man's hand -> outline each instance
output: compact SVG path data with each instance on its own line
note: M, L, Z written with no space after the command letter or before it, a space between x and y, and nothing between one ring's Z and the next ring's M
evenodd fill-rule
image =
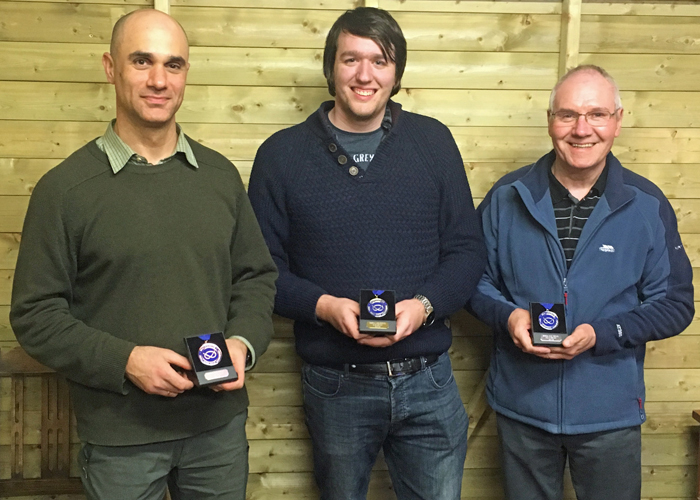
M413 298L398 302L395 307L397 327L397 334L378 337L368 336L366 338L358 340L358 343L373 347L387 347L396 343L410 335L422 326L426 318L425 311L425 306L417 299Z
M530 333L531 323L530 313L526 310L521 308L516 308L510 315L508 319L508 330L515 345L525 353L536 355L545 358L549 358L550 348L544 347L533 346Z
M337 330L341 332L345 335L356 340L364 338L372 338L359 332L359 319L360 312L359 303L350 299L335 297L324 293L319 299L316 306L316 314L318 318L331 324Z
M172 365L187 370L191 369L190 363L186 358L171 350L152 346L135 346L128 359L125 372L128 379L135 385L146 393L170 397L174 397L193 387L193 383L186 375L175 370Z
M550 347L550 354L546 357L549 359L564 359L569 360L591 348L596 344L596 332L590 324L581 324L563 341L561 347Z
M229 351L232 362L238 376L237 380L223 383L211 386L211 389L217 392L222 391L231 391L240 389L244 386L245 378L245 366L248 350L246 345L238 339L226 339L226 344Z

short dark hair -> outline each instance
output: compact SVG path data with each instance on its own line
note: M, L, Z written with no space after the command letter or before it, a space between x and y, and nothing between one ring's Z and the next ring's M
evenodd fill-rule
M400 27L393 17L386 10L370 7L359 7L347 11L338 18L331 28L327 36L325 45L323 69L330 95L335 97L334 67L338 46L338 40L341 33L345 33L373 40L381 49L383 56L395 64L395 84L392 90L391 97L401 90L401 79L405 69L407 54L406 41Z

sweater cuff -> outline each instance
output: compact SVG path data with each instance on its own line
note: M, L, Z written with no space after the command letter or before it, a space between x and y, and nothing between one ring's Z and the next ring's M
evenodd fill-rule
M254 367L256 363L256 356L255 351L252 345L248 340L241 336L235 335L230 338L235 339L240 341L245 344L247 348L250 355L250 362L245 365L245 371L248 371Z

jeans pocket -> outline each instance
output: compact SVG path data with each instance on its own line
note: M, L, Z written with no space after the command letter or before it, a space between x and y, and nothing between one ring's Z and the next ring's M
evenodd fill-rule
M337 395L340 389L342 378L341 373L334 370L327 369L322 367L316 367L306 364L302 370L302 377L304 390L316 396L327 398Z
M436 363L427 368L431 381L436 388L441 389L449 385L454 379L451 363L447 354L442 354Z

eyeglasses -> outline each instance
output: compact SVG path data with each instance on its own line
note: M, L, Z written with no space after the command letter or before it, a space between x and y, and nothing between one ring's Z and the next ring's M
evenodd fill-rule
M603 126L607 125L611 118L616 115L618 108L613 112L609 112L606 110L597 110L584 113L579 113L569 110L561 110L554 112L550 112L550 116L555 123L569 125L578 122L579 117L584 116L587 123L592 126Z

